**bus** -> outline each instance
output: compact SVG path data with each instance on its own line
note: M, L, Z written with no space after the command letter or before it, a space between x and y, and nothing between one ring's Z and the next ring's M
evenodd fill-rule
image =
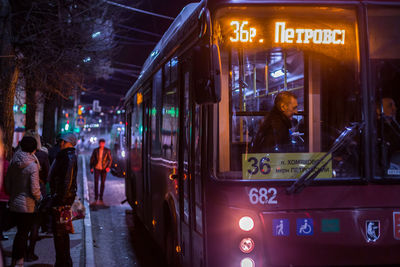
M136 215L146 227L163 251L170 266L345 266L400 265L400 249L400 128L397 122L400 99L400 6L398 1L331 1L210 0L188 4L176 18L144 63L141 74L125 96L127 153L126 196ZM270 150L255 146L254 138L273 108L276 95L286 90L297 97L298 111L290 122L290 145Z

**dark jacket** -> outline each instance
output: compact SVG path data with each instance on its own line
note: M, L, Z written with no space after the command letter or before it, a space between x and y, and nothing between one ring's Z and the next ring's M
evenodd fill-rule
M274 107L268 115L264 119L254 139L253 144L253 152L289 152L291 149L291 137L289 131L292 125L290 120L280 111L275 107Z
M48 154L45 152L41 150L37 150L35 153L35 155L37 158L39 162L40 166L39 176L40 184L40 189L43 197L44 196L46 195L46 183L48 182L49 164Z
M50 183L51 193L53 197L53 206L58 206L71 205L74 201L76 195L77 189L77 183L76 179L77 175L77 157L75 153L75 148L67 148L60 151L57 156L50 169L49 178Z
M104 170L107 168L111 168L112 160L110 149L104 147L102 158L102 162L103 170ZM90 160L90 169L94 169L96 166L99 160L99 148L97 148L93 150Z
M49 164L51 165L55 159L57 155L60 150L60 144L58 143L56 143L53 147L49 149L48 157L49 159Z

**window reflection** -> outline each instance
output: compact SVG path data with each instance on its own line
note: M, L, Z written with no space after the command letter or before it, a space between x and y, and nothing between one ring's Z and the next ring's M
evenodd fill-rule
M143 129L142 114L143 110L142 103L142 95L140 92L135 95L133 103L133 111L131 117L131 140L130 159L131 171L141 171L142 167L142 143ZM139 99L137 98L139 94Z
M171 64L172 60L165 64L164 71L165 82L162 97L162 121L161 138L161 142L162 156L167 159L172 160L177 160L177 152L179 113L178 105L177 84L177 80L175 74L177 62Z

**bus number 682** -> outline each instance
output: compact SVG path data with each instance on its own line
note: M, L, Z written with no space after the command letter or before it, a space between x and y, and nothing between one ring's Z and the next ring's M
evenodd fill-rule
M277 197L277 192L276 188L270 188L268 189L263 187L261 188L251 188L249 192L249 197L250 203L254 205L257 204L277 204L276 195Z

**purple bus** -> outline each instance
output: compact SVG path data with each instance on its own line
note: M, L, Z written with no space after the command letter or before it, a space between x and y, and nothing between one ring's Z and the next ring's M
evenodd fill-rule
M331 266L400 265L400 126L397 121L400 102L400 1L322 1L210 0L190 4L183 9L146 60L139 77L125 97L127 155L126 196L136 216L146 227L163 251L170 266L218 267L233 266L249 267L260 266ZM257 145L255 136L264 134L262 125L276 105L274 101L278 93L288 91L297 101L297 111L289 120L290 131L277 133L290 136L288 144L269 147Z

